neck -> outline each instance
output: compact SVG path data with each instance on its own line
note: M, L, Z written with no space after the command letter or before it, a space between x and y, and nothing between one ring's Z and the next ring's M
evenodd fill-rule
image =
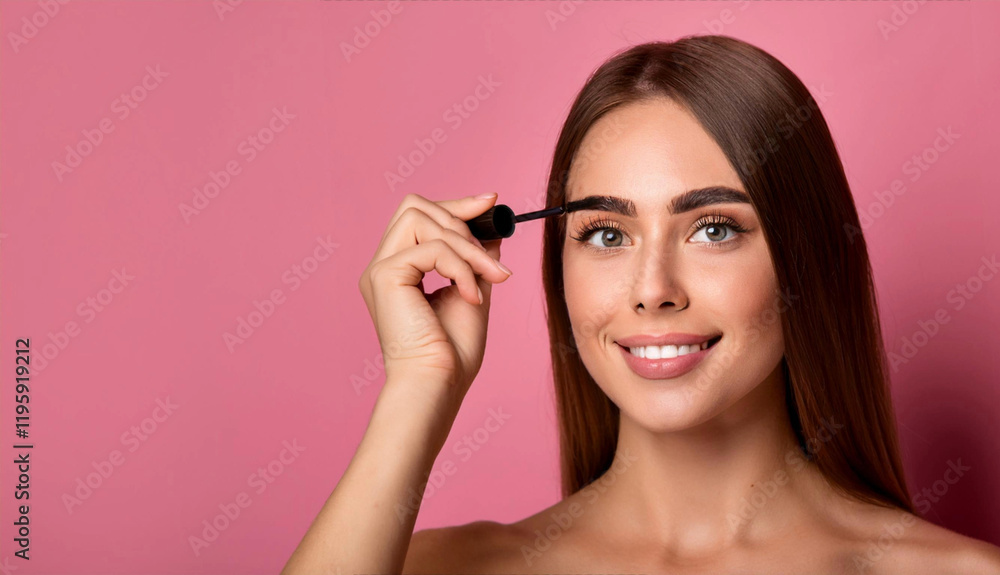
M615 474L617 480L598 483L606 490L597 503L605 507L605 516L617 523L617 532L633 541L646 542L676 557L706 557L743 544L759 544L780 531L786 534L795 520L805 518L825 492L823 477L800 449L787 413L780 366L750 394L711 420L678 432L656 433L642 427L622 413L616 455L616 464L604 475Z

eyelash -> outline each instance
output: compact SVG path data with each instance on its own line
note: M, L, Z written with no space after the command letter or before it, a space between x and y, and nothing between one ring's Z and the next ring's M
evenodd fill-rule
M620 246L608 248L589 245L588 241L594 232L612 229L624 235L626 231L616 222L602 216L587 223L580 232L578 236L570 236L588 247L601 251L613 250ZM725 215L720 212L714 211L700 217L692 226L692 233L696 233L706 227L713 225L723 225L728 227L738 235L749 231L730 217ZM735 236L729 239L717 242L698 242L704 244L713 249L717 249L739 239Z

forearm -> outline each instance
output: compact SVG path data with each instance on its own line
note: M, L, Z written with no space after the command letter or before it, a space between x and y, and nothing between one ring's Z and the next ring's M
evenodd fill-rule
M355 573L397 573L401 571L423 493L423 487L453 422L447 416L448 410L427 405L426 396L416 397L412 386L408 389L392 386L387 382L376 404L368 427L356 452L344 474L283 570L281 575L349 575ZM428 409L434 410L434 416L428 415Z

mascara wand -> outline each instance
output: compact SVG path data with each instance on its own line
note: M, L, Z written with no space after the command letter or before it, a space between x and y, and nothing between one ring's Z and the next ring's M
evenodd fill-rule
M516 223L549 217L555 215L560 215L566 212L566 208L562 206L531 212L515 216L513 211L509 206L502 204L497 204L476 218L466 221L474 237L480 240L493 240L510 237L514 232Z

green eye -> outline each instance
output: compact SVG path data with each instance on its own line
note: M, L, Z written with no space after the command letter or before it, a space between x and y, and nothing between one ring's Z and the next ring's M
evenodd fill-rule
M692 237L692 240L714 247L720 244L724 244L734 240L737 236L748 231L748 230L730 217L717 213L713 213L699 219L693 226L695 232ZM703 240L693 240L701 234L706 238Z
M624 230L616 223L610 220L604 218L600 218L585 225L579 232L577 236L572 236L572 239L585 243L597 249L610 249L620 247L625 234ZM599 243L596 244L589 241L592 236L597 237ZM598 235L595 235L596 232L602 232Z
M696 236L703 231L705 232L706 241L715 242L727 241L727 236L726 231L731 230L730 226L717 224L708 224L699 229L694 236ZM735 235L735 231L734 233L731 235Z

